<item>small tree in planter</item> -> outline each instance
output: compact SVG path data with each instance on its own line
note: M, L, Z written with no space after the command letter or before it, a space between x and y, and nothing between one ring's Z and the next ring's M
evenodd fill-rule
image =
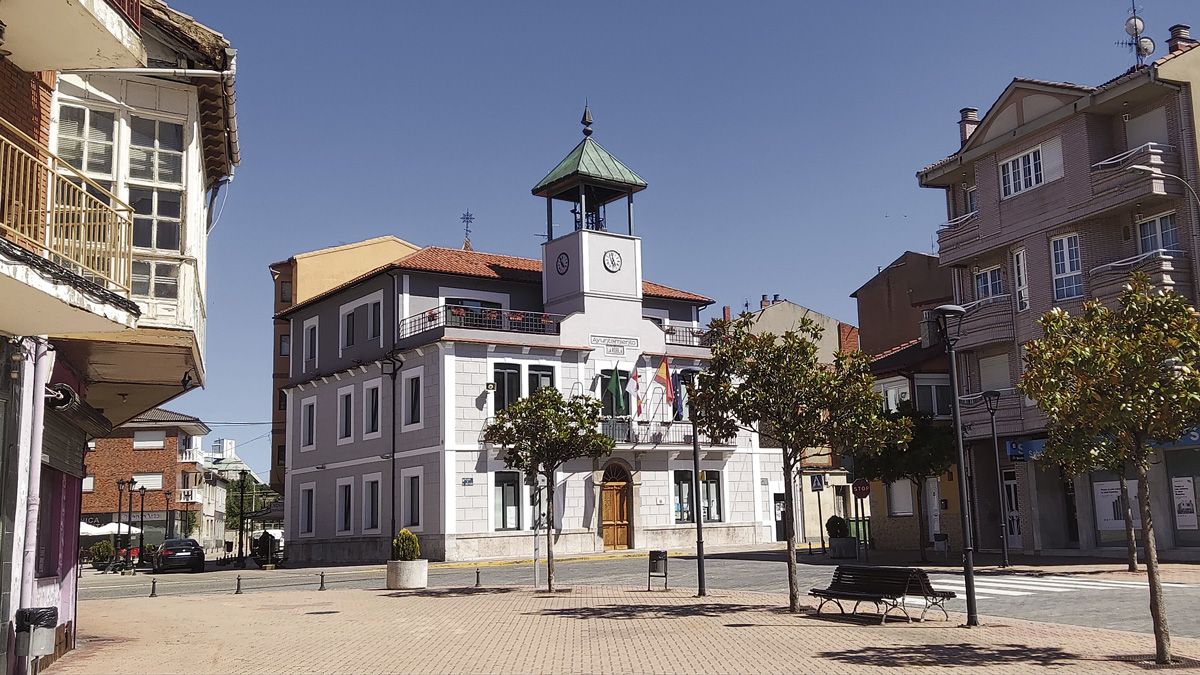
M91 556L93 567L97 569L101 569L108 564L115 554L115 550L112 544L107 541L98 541L92 545L89 549Z
M409 589L421 589L427 587L428 569L428 561L420 558L420 547L418 537L406 528L400 531L392 541L391 555L387 565L387 586L388 590Z
M845 519L835 514L826 520L825 527L829 538L831 558L857 558L857 539L850 536L849 525Z

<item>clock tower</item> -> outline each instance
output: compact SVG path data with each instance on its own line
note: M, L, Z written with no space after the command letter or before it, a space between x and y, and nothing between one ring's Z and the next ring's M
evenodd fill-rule
M532 194L546 199L546 240L542 251L543 273L543 299L546 312L568 314L589 310L624 313L628 311L640 320L642 291L641 242L634 234L633 195L647 187L646 182L592 139L590 108L585 107L581 123L584 127L582 141L532 189ZM556 233L555 227L572 229ZM615 207L610 218L609 205ZM555 221L556 208L561 217Z

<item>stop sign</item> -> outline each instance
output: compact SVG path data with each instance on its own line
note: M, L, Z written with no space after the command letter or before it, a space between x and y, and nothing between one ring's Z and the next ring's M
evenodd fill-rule
M859 478L852 483L852 494L857 498L864 499L870 497L870 484L868 480Z

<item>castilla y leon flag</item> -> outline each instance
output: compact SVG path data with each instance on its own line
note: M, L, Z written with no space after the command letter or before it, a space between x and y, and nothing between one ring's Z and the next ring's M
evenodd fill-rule
M673 405L675 397L674 390L672 384L669 366L669 358L664 356L662 361L655 374L654 381L663 386L667 403Z
M625 390L629 393L633 401L636 401L635 406L635 416L640 418L642 414L642 402L640 396L640 381L637 367L635 363L629 378L626 384Z

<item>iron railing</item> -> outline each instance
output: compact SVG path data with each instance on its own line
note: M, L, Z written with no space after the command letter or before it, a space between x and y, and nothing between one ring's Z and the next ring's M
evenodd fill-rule
M558 335L563 315L529 311L470 307L454 305L445 305L420 312L403 320L399 327L399 337L404 338L437 328L461 328L543 335Z
M1126 163L1137 155L1145 153L1159 153L1172 151L1176 150L1174 146L1167 144L1149 142L1142 145L1138 146L1096 163L1091 166L1092 171L1121 168Z
M186 488L178 490L178 503L202 503L203 499L202 488Z
M178 452L178 461L182 463L190 463L203 464L203 453L197 449L180 449Z
M117 198L107 189L86 176L6 120L0 117L0 235L17 245L125 297L129 296L132 267L132 208Z
M118 11L123 17L135 30L140 32L141 14L141 0L107 0L108 4Z
M613 418L602 420L599 424L600 432L619 443L654 445L682 445L690 447L693 443L693 426L690 422L682 421L667 422L661 421L640 421ZM732 445L731 439L713 441L704 433L699 435L701 446L724 445Z
M711 346L711 342L713 337L708 329L690 326L666 326L663 329L666 334L666 344L690 346L707 347Z

